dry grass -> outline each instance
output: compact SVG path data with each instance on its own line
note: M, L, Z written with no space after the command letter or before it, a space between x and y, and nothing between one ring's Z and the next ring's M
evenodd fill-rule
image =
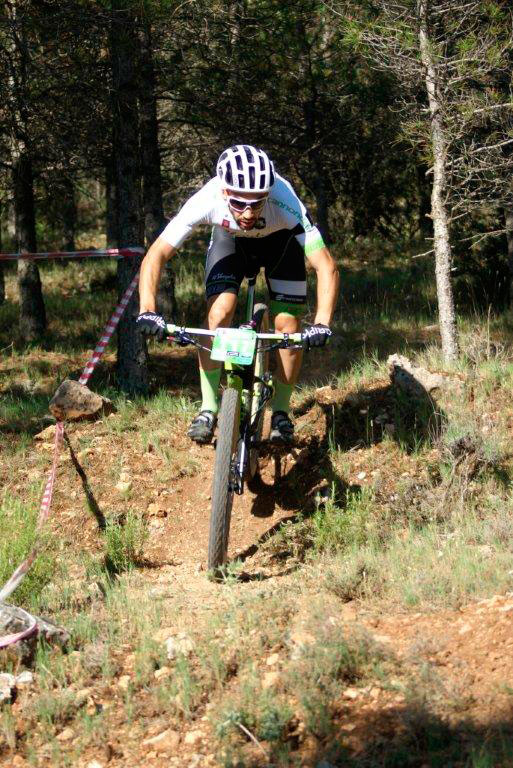
M14 600L37 607L72 631L72 641L67 653L40 645L34 666L35 686L20 697L20 708L2 708L0 723L0 762L19 751L31 765L77 765L94 755L102 762L106 743L120 765L146 759L140 743L150 733L206 727L220 766L292 765L304 754L313 766L325 758L363 766L452 763L451 740L422 697L409 701L409 734L400 747L385 738L358 763L339 732L346 719L346 689L372 687L396 696L396 665L361 632L350 631L338 617L342 603L355 600L364 612L419 611L462 606L474 599L513 590L510 391L513 376L508 318L462 322L464 358L456 369L447 369L423 324L432 323L429 288L407 299L407 311L397 301L403 278L400 265L372 281L373 303L366 301L370 283L360 266L350 270L339 322L340 334L322 371L313 356L306 361L304 386L294 401L299 409L315 396L315 386L330 381L338 388L330 434L318 437L314 418L301 437L319 441L319 461L332 494L320 499L313 515L289 523L264 546L270 562L287 559L298 569L295 574L258 583L239 581L241 567L235 567L223 585L210 585L203 574L190 573L178 586L171 578L166 599L155 598L155 574L144 570L144 500L132 491L125 499L125 520L107 503L132 447L159 460L151 481L157 485L196 476L199 463L173 444L192 413L196 392L184 366L182 380L159 385L150 399L130 401L113 391L112 358L102 367L93 387L114 397L119 412L76 436L76 447L86 470L97 467L111 522L105 537L97 536L94 548L78 536L42 559ZM50 454L34 449L33 436L44 427L48 397L63 377L80 369L114 301L108 265L83 264L78 269L53 267L43 274L52 326L45 346L24 349L8 334L17 314L11 302L0 309L0 359L2 480L5 488L0 516L0 533L7 531L14 546L0 548L0 572L5 576L31 543L30 529ZM457 374L463 385L438 398L442 428L432 429L431 415L387 389L385 355L409 345L408 353L430 368ZM468 766L507 765L505 754L471 738L460 750ZM198 307L198 269L183 275L181 292L186 312ZM165 626L190 640L170 659L159 630ZM420 682L403 669L400 686L434 695L431 681ZM455 708L456 694L441 692L441 709ZM57 738L66 727L74 732L68 743ZM14 297L12 275L8 275L8 297ZM391 431L378 418L385 411ZM115 566L106 569L106 555ZM369 745L375 736L368 726Z

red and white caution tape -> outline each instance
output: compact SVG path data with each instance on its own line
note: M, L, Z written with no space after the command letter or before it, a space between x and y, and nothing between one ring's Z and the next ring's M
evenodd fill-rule
M138 282L139 272L137 272L104 329L101 337L90 359L86 364L78 383L85 385L88 381L94 370L98 362L101 358L107 345L121 318L130 300Z
M14 643L32 636L37 632L37 622L35 618L25 610L17 608L17 610L23 614L27 623L27 628L17 633L6 635L0 637L0 649L4 648Z
M41 260L64 259L95 258L128 258L142 255L146 251L141 247L134 246L132 247L117 249L119 248L100 249L76 251L58 252L46 252L24 253L20 252L14 253L0 253L0 261L7 260Z
M79 380L79 384L86 384L90 378L117 326L136 288L139 276L137 271L104 329L101 337ZM64 422L57 422L54 443L53 461L41 502L36 528L37 533L48 519L53 494L59 454L64 435ZM19 585L24 578L38 554L37 544L30 553L0 590L0 602L4 601ZM33 622L28 628L18 633L0 637L0 648L10 645L33 634L37 629L36 620L30 617Z

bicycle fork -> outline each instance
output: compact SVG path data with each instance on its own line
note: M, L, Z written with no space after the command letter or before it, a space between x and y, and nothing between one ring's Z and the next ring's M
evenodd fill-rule
M274 392L271 381L271 375L267 373L264 378L258 380L263 386L260 396L259 406L252 422L249 412L244 406L243 398L241 398L241 403L243 410L240 420L240 431L235 459L234 458L232 469L231 490L240 496L244 490L244 480L249 460L249 454L252 447L252 437L254 436L257 422L260 415L265 405L272 397Z

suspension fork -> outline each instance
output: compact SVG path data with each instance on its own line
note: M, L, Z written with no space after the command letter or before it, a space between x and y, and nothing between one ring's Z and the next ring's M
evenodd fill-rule
M249 435L251 426L249 416L243 406L244 391L248 389L247 379L248 369L225 360L224 366L227 376L227 386L238 391L238 412L237 416L239 435L237 444L236 459L232 468L233 491L239 495L243 493L245 470L248 459ZM250 323L253 317L255 289L257 275L248 278L248 286L246 303L245 322Z
M247 460L247 455L245 436L245 428L246 416L243 412L242 406L243 390L243 377L244 369L241 367L226 361L224 366L227 376L227 387L235 389L238 393L238 408L237 415L238 435L236 451L236 457L232 465L232 479L233 491L239 495L243 493L244 485L243 479L245 463Z

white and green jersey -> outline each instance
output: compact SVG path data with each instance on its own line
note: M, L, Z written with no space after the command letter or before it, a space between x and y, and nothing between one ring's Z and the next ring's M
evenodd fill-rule
M198 228L203 225L213 226L212 241L221 244L234 238L262 238L282 230L287 230L292 233L306 254L323 247L324 243L319 230L313 225L305 207L296 194L290 183L281 176L276 175L276 180L264 205L254 228L250 230L244 230L240 228L231 213L227 201L222 194L220 182L216 176L206 184L185 203L175 217L171 219L161 235L167 243L177 249Z

